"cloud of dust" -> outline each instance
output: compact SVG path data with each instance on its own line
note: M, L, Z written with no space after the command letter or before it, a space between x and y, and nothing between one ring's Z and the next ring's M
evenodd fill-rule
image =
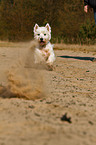
M39 98L45 97L47 89L46 91L45 75L44 70L34 64L34 49L36 45L36 43L37 42L33 41L29 44L28 48L23 52L23 55L21 51L20 58L16 64L13 64L15 65L11 67L7 74L7 78L8 82L6 86L4 86L0 87L0 95L4 98L14 98L12 97L18 98L22 98L30 100L41 99ZM43 69L43 66L42 67Z

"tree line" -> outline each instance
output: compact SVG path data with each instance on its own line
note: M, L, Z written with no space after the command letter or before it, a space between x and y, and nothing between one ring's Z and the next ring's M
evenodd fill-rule
M96 29L95 27L93 13L91 13L85 14L83 10L84 4L83 0L33 0L0 0L0 39L2 40L17 41L25 41L33 39L33 28L36 22L39 26L43 26L47 24L45 23L49 23L52 29L52 41L54 42L75 43L91 43L95 42L95 35Z

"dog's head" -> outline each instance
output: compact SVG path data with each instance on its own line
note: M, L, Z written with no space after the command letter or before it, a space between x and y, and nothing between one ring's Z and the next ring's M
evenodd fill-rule
M35 24L34 29L34 37L37 41L38 39L38 41L40 45L41 46L42 46L46 45L51 38L51 28L49 24L47 23L45 27L39 27L38 24Z

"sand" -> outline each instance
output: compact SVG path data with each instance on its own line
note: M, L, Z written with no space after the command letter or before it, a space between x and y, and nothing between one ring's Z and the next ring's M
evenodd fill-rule
M55 50L56 57L56 61L54 64L54 70L49 72L45 65L41 67L37 66L35 67L33 63L33 51L29 50L28 44L22 43L17 45L13 44L8 46L2 45L0 48L0 145L96 145L96 62L92 62L93 58L96 57L96 53L88 51L89 52L77 51L76 52L76 48L71 50ZM67 115L65 119L61 119L67 112ZM70 121L69 123L68 118Z

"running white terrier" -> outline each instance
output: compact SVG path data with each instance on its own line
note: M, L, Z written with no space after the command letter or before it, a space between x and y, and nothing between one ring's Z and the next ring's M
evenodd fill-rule
M51 38L51 28L48 23L47 23L45 27L39 27L38 24L35 24L34 29L34 37L36 41L37 39L38 45L35 49L35 55L34 53L35 63L45 62L48 66L51 71L53 68L53 63L55 60L55 55L53 49L54 44L53 46L49 41Z

